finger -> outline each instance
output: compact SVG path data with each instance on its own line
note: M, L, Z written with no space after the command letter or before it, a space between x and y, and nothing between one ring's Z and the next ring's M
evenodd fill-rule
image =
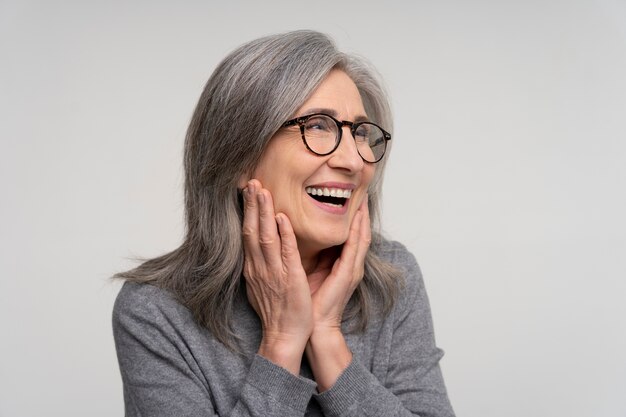
M282 267L281 256L281 246L271 193L265 189L260 189L257 194L257 200L259 208L259 245L264 258L269 267L273 269Z
M363 214L361 210L358 210L355 214L350 227L348 238L344 244L340 256L333 267L333 271L337 273L337 275L349 274L351 276L351 271L355 264L356 256L359 243L359 238Z
M338 274L346 274L350 277L353 288L363 278L365 258L367 254L371 240L371 230L368 206L368 199L366 194L352 222L348 238L343 248L339 261L336 265Z
M367 195L365 195L353 219L351 224L348 238L344 247L348 246L348 255L350 255L348 259L352 260L355 259L358 252L363 243L363 239L368 240L371 232L369 225L369 215L367 199ZM343 251L342 256L343 258Z
M284 265L291 270L294 270L302 265L297 245L297 241L291 224L287 216L282 213L276 214L276 220L280 237L281 245L281 258Z
M338 249L338 247L332 247L321 251L318 262L316 266L316 270L326 270L326 269L330 270L335 262L341 254L341 249Z
M263 255L259 243L259 209L256 195L259 188L260 190L260 183L255 180L250 180L243 192L244 202L244 214L242 228L243 241L246 258L250 257L255 260L261 260Z
M360 208L356 214L354 218L351 226L349 235L347 243L349 243L348 250L348 259L353 261L356 257L361 241L362 228L363 224L364 213Z
M363 264L371 243L371 223L369 214L368 201L367 195L360 208L360 210L363 214L361 221L359 232L359 242L357 250L356 259L355 257L356 265L354 266L362 266Z

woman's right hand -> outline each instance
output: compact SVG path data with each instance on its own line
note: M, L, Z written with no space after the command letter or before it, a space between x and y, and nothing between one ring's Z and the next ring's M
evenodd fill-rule
M243 273L246 280L247 298L260 318L263 330L263 338L258 353L262 356L295 374L299 374L301 360L305 347L313 328L312 302L306 274L302 266L294 232L287 216L282 213L275 215L271 193L263 188L259 181L254 179L249 181L243 192L244 200L243 240L244 252L244 266Z

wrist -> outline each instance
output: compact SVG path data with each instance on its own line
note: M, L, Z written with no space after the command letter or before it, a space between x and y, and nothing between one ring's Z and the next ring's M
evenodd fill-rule
M326 328L314 330L306 346L305 351L316 381L318 385L318 391L322 392L331 388L344 370L348 367L352 360L352 353L346 343L344 336L339 329L331 329Z
M301 359L305 349L306 342L300 342L292 338L284 337L268 336L264 335L257 353L277 365L287 370L296 376L300 374Z

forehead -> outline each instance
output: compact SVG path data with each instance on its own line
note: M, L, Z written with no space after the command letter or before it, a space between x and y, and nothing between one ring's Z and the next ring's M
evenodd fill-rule
M337 116L353 118L366 116L364 108L360 94L356 85L350 77L344 72L340 70L332 70L328 75L313 92L297 112L301 115L305 114L317 109L327 109L332 110Z

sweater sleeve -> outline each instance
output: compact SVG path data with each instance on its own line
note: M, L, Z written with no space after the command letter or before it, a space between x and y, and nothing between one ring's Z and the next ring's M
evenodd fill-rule
M126 283L117 297L113 312L113 328L116 347L124 389L125 412L127 417L142 416L171 416L236 417L253 416L264 417L303 416L316 385L313 381L293 375L286 370L257 355L253 359L238 395L237 401L229 412L220 414L215 408L209 383L195 361L189 345L195 342L185 339L184 334L189 333L189 321L180 317L189 313L172 299L163 296L152 297L145 291L140 291L141 285Z
M383 381L379 381L368 369L355 358L330 389L315 396L327 417L409 417L454 417L454 413L448 399L439 364L444 352L436 347L429 304L420 270L414 257L401 244L395 243L393 264L404 269L406 286L392 313L393 333L390 346L387 375Z

